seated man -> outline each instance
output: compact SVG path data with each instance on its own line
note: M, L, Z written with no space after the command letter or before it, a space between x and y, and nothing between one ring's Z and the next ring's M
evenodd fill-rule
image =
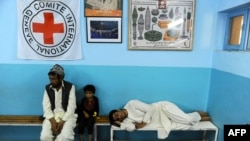
M158 138L161 139L167 138L167 137L172 129L189 129L201 120L204 120L209 119L207 113L203 112L198 112L186 113L182 111L179 107L172 103L167 101L162 101L150 104L147 104L142 102L138 100L131 100L125 105L124 109L119 109L110 111L109 115L109 119L111 124L119 127L124 130L133 131L133 130L145 127L152 127L158 129Z
M74 129L76 125L77 114L75 114L76 104L75 88L74 84L71 83L64 80L64 69L59 65L57 64L52 67L48 73L48 74L50 82L47 86L46 84L43 97L43 102L42 102L44 114L43 115L45 119L44 118L40 139L42 141L50 141L54 140L59 141L74 141Z

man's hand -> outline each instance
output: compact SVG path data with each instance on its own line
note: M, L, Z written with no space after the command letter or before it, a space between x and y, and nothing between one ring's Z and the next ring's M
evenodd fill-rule
M120 121L115 121L114 124L115 125L119 127L120 127L121 123Z
M136 129L144 128L143 127L147 124L143 122L140 123L134 122Z
M65 122L65 121L62 120L58 123L57 128L58 134L60 134Z
M55 119L53 118L49 119L49 120L51 124L51 128L54 135L58 135L59 133L57 129L58 127L58 125Z

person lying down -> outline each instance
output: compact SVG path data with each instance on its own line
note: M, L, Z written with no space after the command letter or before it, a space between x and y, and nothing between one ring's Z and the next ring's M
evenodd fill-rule
M167 138L171 130L184 130L189 129L193 127L198 123L202 121L210 120L210 118L206 112L200 111L193 112L189 113L186 113L182 110L175 104L168 101L161 101L150 104L145 103L139 100L130 100L124 107L124 109L116 109L110 111L109 116L110 124L119 127L123 130L132 131L145 127L146 128L157 128L157 135L159 139L163 139Z

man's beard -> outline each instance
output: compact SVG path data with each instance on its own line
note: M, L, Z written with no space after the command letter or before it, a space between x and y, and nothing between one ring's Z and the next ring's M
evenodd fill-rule
M54 88L60 88L62 84L61 82L57 84L52 84L50 85Z

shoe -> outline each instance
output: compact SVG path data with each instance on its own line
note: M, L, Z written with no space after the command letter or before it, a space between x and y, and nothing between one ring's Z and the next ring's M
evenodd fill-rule
M84 139L83 135L80 134L79 137L80 141L84 141Z
M92 141L92 135L90 133L88 136L88 141Z

